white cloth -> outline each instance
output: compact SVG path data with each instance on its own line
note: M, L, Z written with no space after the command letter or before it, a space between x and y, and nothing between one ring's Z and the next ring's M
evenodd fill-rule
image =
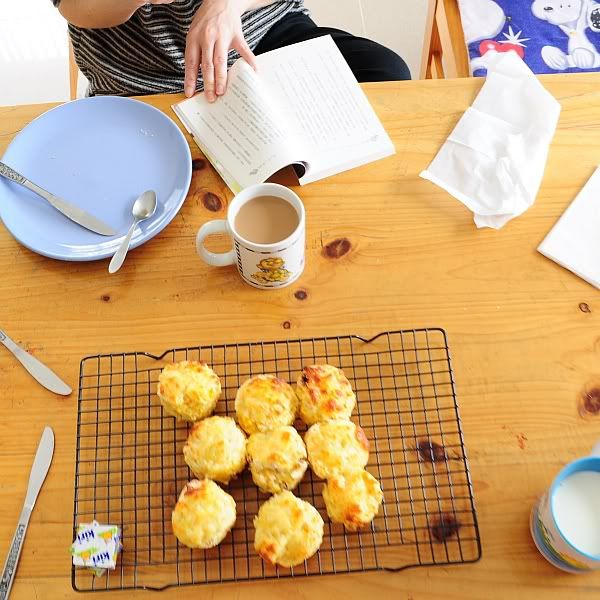
M600 168L598 168L587 183L556 224L538 248L539 252L574 273L600 290Z
M499 53L491 51L486 54L488 65L488 76L472 106L467 110L430 165L421 175L446 190L474 212L477 227L500 228L510 220L526 211L534 202L542 180L550 144L554 135L561 109L559 103L541 84L537 78L515 52Z

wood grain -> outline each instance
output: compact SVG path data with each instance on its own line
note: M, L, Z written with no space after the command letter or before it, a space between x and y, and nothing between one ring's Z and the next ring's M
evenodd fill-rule
M202 222L223 216L231 195L192 144L196 167L188 199L172 224L150 242L133 252L117 276L109 276L106 263L64 263L41 258L17 244L5 229L0 230L2 328L76 387L80 359L89 354L135 350L158 352L177 346L330 334L370 334L389 329L440 325L448 331L482 534L483 558L479 564L469 566L220 586L162 592L160 598L180 598L196 593L212 598L308 598L380 596L402 598L597 598L600 593L600 575L574 577L556 571L536 552L528 531L528 512L563 464L586 453L600 436L600 416L580 411L587 393L600 387L600 298L597 290L538 254L535 249L600 161L600 78L596 75L547 76L541 80L561 102L563 110L540 194L533 208L500 231L476 230L470 212L446 193L418 177L477 92L482 82L468 79L366 85L365 90L397 146L396 156L297 190L307 208L307 270L299 282L287 289L263 293L243 284L233 269L209 268L196 257L193 236ZM0 430L0 557L6 552L19 513L36 444L45 423L55 427L56 454L28 532L12 597L19 600L81 597L71 590L68 549L71 537L77 398L59 398L38 387L4 350L0 354L2 392ZM19 130L49 105L0 108L0 149L2 153ZM333 259L323 249L342 237L350 241L349 252ZM172 116L169 107L176 96L145 99ZM140 591L135 597L157 597Z

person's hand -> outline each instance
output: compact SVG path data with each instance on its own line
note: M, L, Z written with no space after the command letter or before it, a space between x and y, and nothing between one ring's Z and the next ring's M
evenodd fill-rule
M256 68L255 57L245 40L242 31L241 16L247 7L247 0L204 0L193 20L186 38L185 63L185 93L189 98L195 92L199 69L201 63L206 99L213 103L217 97L225 94L227 79L227 63L229 50L233 48L254 68Z

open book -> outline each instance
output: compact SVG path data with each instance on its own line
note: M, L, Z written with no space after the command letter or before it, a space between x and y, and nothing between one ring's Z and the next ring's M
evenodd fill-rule
M257 57L258 73L241 58L230 68L227 93L211 105L201 93L172 107L201 149L234 193L253 184L261 183L283 167L294 165L301 184L309 183L393 154L396 150L346 62L330 36L325 36L275 50Z

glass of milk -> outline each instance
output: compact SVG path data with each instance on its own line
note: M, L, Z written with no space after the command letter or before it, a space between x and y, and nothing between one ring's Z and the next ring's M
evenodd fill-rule
M530 523L531 532L535 543L542 555L553 565L563 570L573 573L581 573L600 569L600 442L594 449L591 456L577 460L567 465L557 476L549 490L532 509Z

